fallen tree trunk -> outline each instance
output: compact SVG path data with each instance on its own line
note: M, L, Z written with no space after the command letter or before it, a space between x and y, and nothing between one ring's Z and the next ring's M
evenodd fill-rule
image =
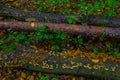
M84 57L75 57L73 60L71 57L65 58L65 59L61 57L59 53L58 54L50 55L50 53L48 53L41 51L36 52L36 50L32 49L33 48L22 46L24 45L19 45L17 49L13 52L9 54L3 54L1 51L0 54L1 54L0 59L0 67L12 67L23 68L36 71L52 73L59 74L70 74L75 75L90 76L103 78L111 80L120 80L120 64L114 61L112 61L106 60L105 64L103 65L99 65L98 63L94 63L90 60ZM116 60L119 61L120 61L120 58L115 57ZM102 59L101 57L100 61Z
M25 21L26 21L31 18L33 20L34 18L34 21L49 22L61 23L65 23L67 22L67 18L68 19L72 16L75 18L76 18L80 21L77 22L77 24L87 23L85 24L92 25L101 26L120 27L120 19L115 18L111 17L103 17L89 16L85 16L83 17L79 15L65 15L66 14L62 15L60 14L44 13L32 11L26 11L26 12L19 9L13 8L14 7L9 7L1 5L0 6L0 16L7 16L12 17L18 20Z
M62 24L48 23L43 23L39 22L41 23L35 22L21 22L17 21L9 22L2 22L1 20L0 25L0 29L7 29L20 30L33 31L38 28L40 28L45 24L47 26L48 26L49 31L56 30L60 30L64 32L75 34L82 34L86 36L92 36L96 37L101 36L105 37L120 38L120 28L116 28L104 27L88 26L78 25Z

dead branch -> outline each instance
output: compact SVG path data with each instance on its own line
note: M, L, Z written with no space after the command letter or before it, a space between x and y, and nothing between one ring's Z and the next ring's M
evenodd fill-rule
M40 28L44 25L48 26L49 31L56 30L60 30L64 32L75 34L81 34L87 36L92 36L96 37L101 36L105 37L120 38L120 28L112 28L108 27L94 26L87 26L79 25L63 24L48 23L36 22L22 22L18 21L6 22L1 21L0 24L0 29L9 29L18 30L33 31L38 28Z

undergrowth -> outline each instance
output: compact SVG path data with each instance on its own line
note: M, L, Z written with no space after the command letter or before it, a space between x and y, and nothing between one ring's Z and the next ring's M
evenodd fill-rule
M42 12L56 12L62 14L75 14L86 15L90 15L105 16L111 16L109 17L114 16L116 16L117 13L116 10L119 6L120 5L119 1L115 0L109 0L101 1L97 0L99 1L93 1L95 2L92 1L88 2L84 0L79 0L79 2L77 2L70 0L44 0L46 1L42 0L37 0L33 3L39 5L39 10Z
M60 52L60 49L64 47L65 48L69 46L68 44L76 45L80 46L84 45L85 41L84 42L84 37L80 36L82 35L76 36L71 36L64 32L58 30L54 30L51 32L48 31L48 27L45 25L44 25L39 29L37 29L33 32L28 33L24 32L16 32L12 31L8 33L7 37L1 38L0 39L0 49L4 51L5 55L6 54L13 52L17 47L17 44L20 43L21 43L27 46L32 45L32 43L36 44L37 46L39 43L44 46L45 45L52 44L51 46L51 50L55 52L56 54L59 50ZM116 47L112 46L112 44L108 42L105 43L107 51L106 53L105 51L105 54L117 56L120 56L120 53ZM98 54L101 52L95 47L92 47L93 51L93 53L97 55Z
M43 41L41 42L46 44L50 42L51 43L53 43L53 49L51 49L55 52L58 52L61 46L62 47L66 47L67 43L73 43L78 45L82 45L83 43L83 37L76 38L72 37L69 37L69 35L67 33L56 30L52 31L54 32L49 32L46 25L43 25L43 27L39 29L36 29L36 31L28 34L24 32L15 32L17 33L12 32L8 33L8 34L7 38L1 38L0 41L0 48L4 50L4 53L9 53L13 51L17 46L17 43L21 43L25 45L26 45L26 46L31 44L31 41L35 41L38 42Z

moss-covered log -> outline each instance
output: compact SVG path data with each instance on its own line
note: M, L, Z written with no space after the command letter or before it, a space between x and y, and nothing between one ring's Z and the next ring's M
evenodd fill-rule
M100 65L99 62L93 61L95 59L90 60L85 57L82 56L84 55L80 55L74 58L70 57L66 58L62 57L62 54L66 54L64 53L59 53L55 54L52 52L46 52L41 50L37 51L36 50L29 47L26 47L22 45L19 45L17 49L13 52L9 54L3 54L2 50L0 53L0 66L3 67L17 67L24 68L37 71L52 73L59 74L65 74L80 75L89 76L105 78L111 80L120 80L120 64L117 62L116 61L120 61L120 58L116 57L112 57L116 60L114 61L112 59L110 60L106 60L106 62L104 64ZM97 60L103 60L101 59L103 58L99 59Z
M116 28L104 27L88 26L78 25L62 24L48 23L43 23L39 22L41 23L35 22L20 22L16 21L10 22L2 22L1 20L0 25L0 29L6 29L21 30L32 31L36 29L36 28L40 28L45 24L47 26L48 26L49 31L56 30L60 30L64 32L75 34L82 34L86 36L92 36L96 37L100 36L105 37L120 38L120 28Z
M78 15L64 15L66 14L62 15L60 14L44 13L32 11L22 11L22 10L11 7L7 7L7 6L0 5L0 16L8 16L14 18L18 20L27 21L30 19L34 21L50 22L61 23L65 23L67 22L67 18L68 20L71 16L75 18L76 19L78 19L77 22L79 24L85 23L89 25L94 25L99 26L103 25L104 26L116 27L120 27L120 19L115 18L111 17L99 17L93 16L95 17L91 16L83 16L85 17Z

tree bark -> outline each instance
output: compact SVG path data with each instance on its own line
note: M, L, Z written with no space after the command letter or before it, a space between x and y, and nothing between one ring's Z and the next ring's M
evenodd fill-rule
M89 36L100 37L100 36L105 37L116 38L120 38L120 28L116 28L104 27L96 26L98 27L94 26L87 26L79 25L63 24L48 23L44 23L38 22L40 23L36 22L18 22L20 21L5 22L1 21L0 24L0 29L9 29L18 30L33 31L38 28L41 28L44 24L49 27L48 28L49 31L56 30L60 30L67 33L74 34L81 34L85 36Z
M85 23L89 25L101 26L116 27L120 27L120 19L111 17L105 17L89 16L84 16L84 17L79 15L69 15L65 14L67 15L63 14L65 15L59 14L48 13L44 13L33 11L22 11L22 10L11 7L7 7L7 6L0 5L0 16L7 16L12 17L18 20L24 21L28 21L26 20L31 18L35 20L34 21L49 22L62 23L66 23L68 18L70 18L72 16L75 18L76 18L80 21L77 22L77 24L81 24Z
M120 58L114 57L117 59L115 59L116 61L112 61L106 60L105 64L101 65L97 64L99 63L94 63L87 59L88 58L82 57L78 57L78 56L73 59L74 58L69 57L65 58L65 59L61 57L59 53L54 54L50 55L51 54L42 51L36 52L37 51L29 47L26 47L22 45L21 46L17 46L17 49L13 52L9 54L3 54L3 52L0 52L1 53L0 60L0 67L12 67L23 68L36 71L52 73L59 74L68 74L75 75L90 76L101 78L106 78L110 80L120 80L120 64L116 62L117 61L119 61L120 63Z

